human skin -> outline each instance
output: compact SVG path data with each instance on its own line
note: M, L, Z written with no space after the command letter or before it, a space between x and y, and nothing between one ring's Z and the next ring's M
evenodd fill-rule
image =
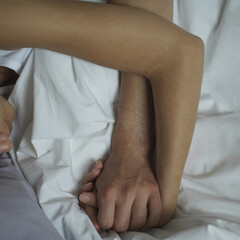
M164 224L169 218L176 204L179 186L185 161L188 153L195 123L202 79L204 47L200 39L190 34L168 21L154 14L128 7L109 4L98 4L68 1L22 0L23 1L13 0L6 1L0 0L0 29L7 29L7 34L0 31L0 48L14 48L29 47L44 48L78 57L82 59L125 72L138 74L145 78L149 79L153 93L156 126L157 152L157 159L156 176L161 195L163 210L158 225ZM99 211L107 210L108 213L113 212L116 200L112 201L111 196L116 196L115 189L111 187L101 189L101 185L97 183L101 178L101 174L96 183L98 198ZM110 229L114 224L111 213L105 220L99 217L99 223L102 229ZM98 216L104 216L100 212Z
M145 229L157 226L161 213L162 208L160 196L159 189L153 172L149 163L151 152L155 139L155 128L153 104L151 86L147 79L135 74L125 73L121 73L121 83L117 119L112 140L112 147L107 162L113 161L113 164L107 164L104 166L103 177L104 181L100 180L99 185L107 187L115 182L114 188L117 193L116 210L111 214L115 215L113 229L118 232L123 232L127 230L135 230ZM124 0L111 0L110 3L126 5L143 9L154 13L171 21L172 20L173 6L172 1L168 0L153 0L147 1L132 0L128 1ZM82 204L81 199L88 197L87 202L90 205L82 205L92 221L98 231L100 228L97 219L97 202L96 191L94 190L95 194L91 193L84 193L84 190L92 191L94 185L90 183L89 178L96 182L97 173L100 174L99 167L96 166L96 171L93 172L94 176L89 176L86 180L86 184L80 188L80 203ZM126 193L126 189L131 187L133 192L138 193L132 196L134 200L130 199L126 201L125 196L129 193ZM137 176L134 184L129 184L129 172L133 173ZM106 218L105 214L105 209L103 209L102 218ZM142 180L145 184L136 184ZM144 173L142 169L146 169Z
M9 138L11 130L10 122L11 124L14 118L14 110L10 103L5 99L1 96L0 97L0 154L6 152L10 151L12 147L12 143L10 139ZM0 66L0 86L4 86L7 82L16 77L17 74L15 73L11 70L7 68L3 67Z
M0 67L0 87L3 86L10 84L12 81L16 81L17 77L18 79L18 74L16 73L12 70L8 68L1 66Z
M154 119L151 90L148 82L143 79L139 82L139 76L125 73L121 73L121 84L116 124L112 140L110 155L104 165L104 170L102 173L103 180L97 184L107 187L109 186L115 189L115 196L111 196L116 199L116 211L111 213L114 217L114 222L113 229L118 232L122 232L128 229L135 230L139 230L146 222L149 227L155 226L158 222L161 212L161 203L159 190L157 182L149 161L154 141L155 143ZM88 207L85 209L91 219L97 230L99 230L98 223L95 216L97 216L95 208L91 209ZM84 187L80 189L80 193L84 192ZM88 194L83 194L81 196L93 196ZM107 216L103 212L103 218ZM89 183L89 179L86 179L87 183ZM92 173L96 176L96 172Z

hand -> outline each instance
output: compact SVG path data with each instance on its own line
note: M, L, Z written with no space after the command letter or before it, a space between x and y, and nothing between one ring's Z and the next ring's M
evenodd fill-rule
M98 204L96 189L94 186L94 183L97 178L101 173L102 168L104 163L103 160L99 160L91 171L87 176L85 184L81 187L79 192L80 196L79 195L80 204L85 210L87 214L92 221L97 231L99 231L100 227L97 220ZM162 211L160 220L156 226L160 227L166 224L171 218L175 211L176 205L176 201L173 201L173 196L171 196L167 201L166 205L162 200ZM166 200L166 196L162 196L163 199Z
M10 103L1 96L0 97L0 153L2 153L10 151L12 147L12 143L9 138L12 128L11 124L14 118L14 110Z
M148 160L132 155L126 153L121 155L112 152L95 184L97 192L98 205L99 209L98 216L98 222L101 228L107 230L112 228L114 230L118 232L123 232L129 230L141 230L157 226L159 222L161 214L161 200L158 185Z
M88 175L87 175L85 183L86 184L79 188L79 201L80 206L84 208L86 213L91 220L93 224L97 231L100 231L100 227L97 220L98 207L97 200L97 196L96 189L94 185L94 183L97 178L100 174L103 167L104 161L105 160L101 159L96 162L96 163L94 167Z

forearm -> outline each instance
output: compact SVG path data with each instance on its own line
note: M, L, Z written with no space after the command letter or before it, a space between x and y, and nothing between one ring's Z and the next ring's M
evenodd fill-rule
M121 85L119 98L118 113L116 125L113 140L113 146L117 148L123 144L134 145L136 153L142 150L145 150L144 156L149 155L155 139L155 126L153 102L151 86L147 79L135 74L127 73L121 73ZM141 0L108 0L108 3L124 5L148 11L171 21L172 19L173 8L172 0L147 0L149 1Z
M155 110L160 108L161 116L158 111L156 118L158 122L158 131L162 135L158 135L157 154L157 166L156 170L157 178L162 197L164 210L160 225L166 223L172 215L175 208L181 179L183 170L189 149L193 130L195 124L197 107L199 98L200 81L189 83L183 81L182 84L176 84L172 86L167 83L167 77L163 77L161 86L152 84L155 97ZM123 4L129 4L129 6L136 7L155 13L171 21L172 21L173 9L172 1L164 0L166 1L152 0L147 1L143 0L108 0L112 3ZM194 77L190 69L188 77L194 79L200 79L198 74L202 71L199 71ZM153 132L154 121L152 124L147 124ZM185 69L186 73L179 73L179 77L181 75L186 75L188 70ZM125 76L125 78L130 79L132 78L131 74ZM128 98L127 93L124 100L127 104ZM179 79L178 75L174 75L176 79ZM142 106L136 104L136 108ZM130 129L134 129L134 125L132 125ZM129 115L126 114L126 120ZM129 83L124 83L124 78L123 83L127 85ZM138 85L141 81L137 81ZM160 93L159 89L163 89ZM145 114L143 110L141 114ZM168 74L172 75L173 73Z
M125 151L133 151L134 153L139 155L147 160L149 159L149 155L152 149L155 137L155 130L154 117L153 102L151 88L149 81L138 75L121 72L121 81L119 97L117 119L112 141L112 150L119 153L123 156Z

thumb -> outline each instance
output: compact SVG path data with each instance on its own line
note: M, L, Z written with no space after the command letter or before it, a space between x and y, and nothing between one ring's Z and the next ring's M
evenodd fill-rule
M90 192L86 192L81 194L80 193L79 200L80 202L88 206L94 207L96 208L98 207L98 203L96 193Z
M7 136L2 133L0 133L0 154L5 152L9 152L12 148L13 144L12 143Z

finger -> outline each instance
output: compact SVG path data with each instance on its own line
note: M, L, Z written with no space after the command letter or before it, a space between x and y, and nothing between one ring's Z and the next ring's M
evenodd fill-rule
M103 168L103 164L104 160L103 159L99 159L95 164L92 169L91 169L89 174L88 174L86 178L89 178L93 172L97 169L102 169Z
M143 231L153 227L156 227L160 219L162 211L162 207L160 195L159 191L151 194L148 201L148 216L146 224L143 226L141 230Z
M94 184L93 182L88 182L90 183L87 183L79 188L79 195L84 192L91 192L93 190Z
M144 198L142 194L141 196L136 198L133 204L132 211L131 220L129 229L133 231L137 231L142 227L143 227L147 220L148 209L147 208L148 201L149 195L146 195Z
M2 135L4 135L8 137L10 134L10 133L9 129L5 120L3 119L0 119L0 130ZM2 118L1 113L0 111L0 114L1 118Z
M98 221L101 228L101 229L108 230L112 228L114 222L115 210L115 206L116 196L112 191L111 193L110 191L105 194L99 194L97 195L98 201L99 210L98 215Z
M5 141L9 139L8 136L7 137L4 133L0 132L0 141Z
M0 153L3 153L8 152L12 149L13 145L11 141L8 139L4 141L0 141Z
M100 225L98 224L97 217L97 209L93 207L87 206L85 209L85 211L88 216L91 220L94 226L97 231L100 231Z
M94 168L92 172L87 175L86 179L86 183L90 182L94 182L100 174L101 173L101 169L97 168Z
M102 168L103 170L103 166L104 160L103 159L99 159L95 164L93 168L91 169L90 173L87 174L85 182L86 182L86 183L95 181L97 177L98 177L101 172Z
M9 120L5 119L1 119L0 123L0 127L2 134L6 135L8 137L10 136L12 129L12 124Z
M5 119L5 121L8 127L9 131L9 136L11 134L12 130L12 121L10 121L7 119Z
M79 192L79 205L83 208L85 208L85 204L80 201L80 195L85 192L90 192L92 191L94 187L94 183L90 182L80 187Z
M133 203L133 200L129 200L131 201L125 201L121 203L117 203L116 205L115 220L114 218L113 230L117 232L126 232L129 228L131 216L131 211Z
M104 159L100 159L96 162L95 167L98 168L102 169L104 165Z
M96 194L93 192L87 192L80 194L79 199L80 203L84 204L85 206L89 206L97 208L98 207L98 203Z
M104 164L104 160L102 159L98 159L95 163L92 169L91 168L91 172L96 168L102 169Z

